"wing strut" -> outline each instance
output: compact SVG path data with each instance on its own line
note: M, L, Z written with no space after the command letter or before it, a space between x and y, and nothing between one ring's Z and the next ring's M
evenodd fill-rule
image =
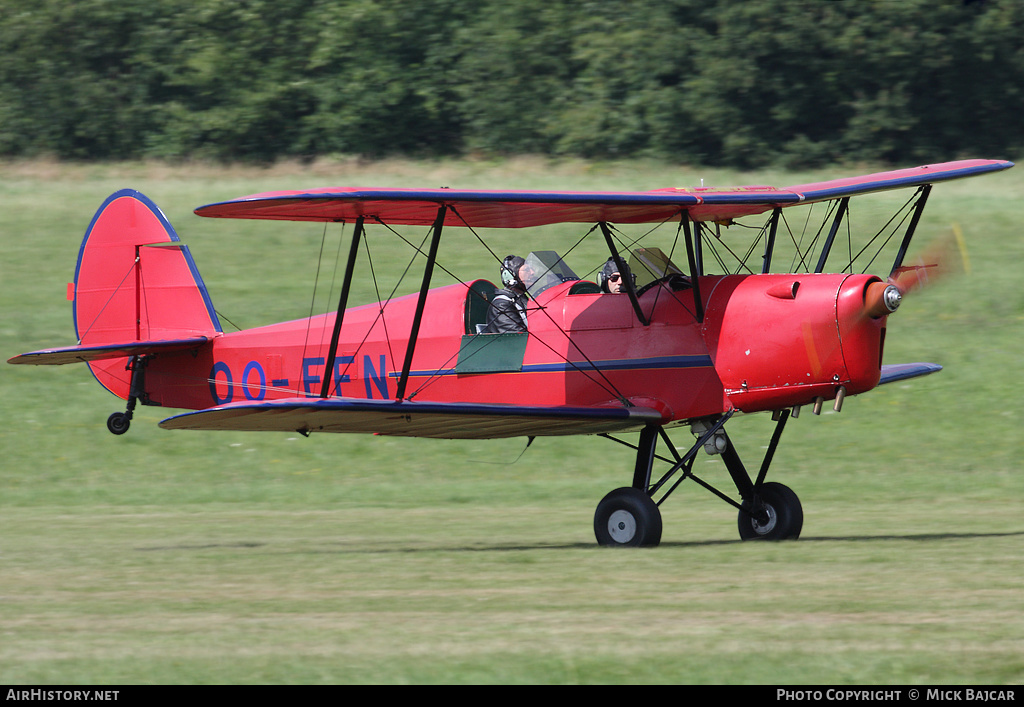
M433 270L435 263L441 234L448 206L442 205L439 209L433 227L433 233L413 321L395 401L400 401L404 399L413 357Z
M922 213L926 204L932 185L928 184L920 188L920 196L910 223L905 234L889 276L895 274L896 270L901 267L907 250L915 232Z
M702 245L703 235L703 224L699 221L693 222L694 236L694 246L695 270L696 274L704 275L703 258L703 249Z
M778 224L781 212L781 207L776 207L773 211L770 220L770 227L764 253L763 259L762 274L768 274L770 271L771 263L777 231Z
M824 269L826 261L831 249L840 225L847 211L849 198L844 196L841 200L826 241L824 245L814 273L822 273Z
M620 255L615 247L610 229L606 222L602 221L599 224L612 257L620 273L627 273L628 271ZM649 321L642 311L636 292L635 282L634 284L632 277L623 277L623 282L626 287L631 303L639 321L645 326L649 325Z
M689 213L684 211L681 217L681 224L684 230L684 238L687 251L687 256L690 273L691 284L694 296L694 300L696 319L698 323L703 323L704 310L699 285L700 268L696 259L694 247L694 240L691 233Z
M350 248L346 269L333 329L331 342L324 374L324 379L320 397L325 399L329 396L331 384L334 378L333 372L340 336L340 332L350 291L359 244L363 230L364 219L361 215L356 221L352 242Z

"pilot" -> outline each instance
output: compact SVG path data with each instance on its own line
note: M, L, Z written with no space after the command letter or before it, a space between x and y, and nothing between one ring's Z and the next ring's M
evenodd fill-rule
M618 267L615 262L614 258L609 258L603 266L601 270L598 274L598 282L601 288L602 292L607 293L618 294L626 292L623 288L624 282ZM630 276L628 266L623 265L626 269L626 275Z
M487 315L487 325L482 333L514 333L527 331L526 305L527 299L526 293L532 271L521 256L509 255L503 261L500 273L504 289L497 292L489 307Z

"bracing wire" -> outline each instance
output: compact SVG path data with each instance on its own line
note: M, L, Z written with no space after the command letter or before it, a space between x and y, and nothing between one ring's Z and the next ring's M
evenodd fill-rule
M873 263L911 215L914 211L910 207L915 203L922 192L918 191L903 204L861 249L856 255L852 255L848 267L852 270L853 262L862 256L882 234L891 227L890 233L879 246L866 265L863 272L867 272Z
M390 357L394 360L394 354L385 314L385 309L392 299L411 268L417 254L422 252L422 245L430 235L429 231L419 248L412 246L416 250L386 299L381 298L380 287L373 264L373 260L368 237L364 239L364 249L366 253L375 292L380 306L375 318L366 331L362 339L355 349L357 353L366 342L378 321L382 324ZM348 372L349 363L342 373Z
M88 335L92 328L98 321L115 296L119 291L138 264L138 257L133 260L131 265L116 287L113 290L107 300L85 330L80 334L79 343Z
M308 343L315 306L316 292L317 291L327 231L327 223L325 222L319 251L309 312L307 319L305 336L303 342L303 359L306 358Z

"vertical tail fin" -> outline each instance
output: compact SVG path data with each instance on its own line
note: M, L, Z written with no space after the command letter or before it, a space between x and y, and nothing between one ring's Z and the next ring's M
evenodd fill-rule
M112 194L100 207L86 231L80 249L74 283L74 324L80 347L91 347L215 336L222 331L205 286L187 247L179 243L178 236L165 216L153 202L137 191L126 189ZM131 376L125 372L125 358L88 362L98 381L116 395L128 398Z

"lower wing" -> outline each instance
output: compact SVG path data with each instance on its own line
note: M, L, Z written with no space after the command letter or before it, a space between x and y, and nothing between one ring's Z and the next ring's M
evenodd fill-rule
M941 365L930 363L909 363L905 364L882 365L881 369L881 377L878 385L890 383L931 374L943 370Z
M454 439L482 439L527 436L548 436L603 433L631 429L664 422L662 414L652 408L634 407L544 407L459 403L401 402L378 400L332 398L326 399L291 398L273 401L236 403L184 414L165 419L159 425L166 429L192 429L254 431L369 433L384 435Z

